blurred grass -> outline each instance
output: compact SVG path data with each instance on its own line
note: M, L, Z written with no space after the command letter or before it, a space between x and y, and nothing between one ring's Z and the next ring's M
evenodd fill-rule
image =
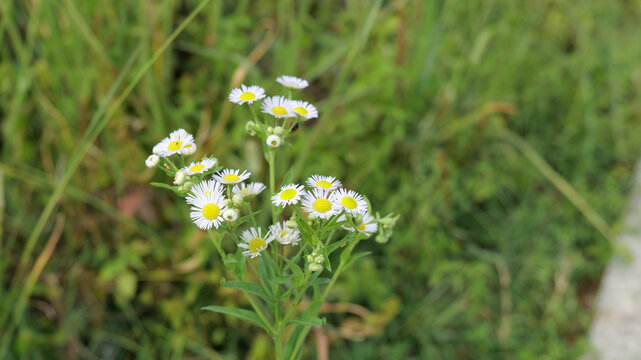
M229 89L241 82L263 84L268 92L279 90L272 79L281 74L302 75L313 84L302 96L319 107L322 117L301 127L289 152L276 161L281 168L295 162L298 177L319 173L338 175L345 184L369 196L376 210L403 214L390 244L366 244L375 253L348 272L331 301L361 304L370 312L343 310L327 313L331 359L423 358L574 358L585 351L592 299L612 247L599 231L610 232L623 208L638 152L640 67L640 1L365 1L211 1L153 64L87 151L67 187L63 179L84 136L96 133L91 120L130 57L138 70L201 1L147 0L134 2L31 0L0 3L0 113L2 117L2 163L0 169L0 318L13 314L16 285L24 284L18 268L28 239L55 187L62 189L24 270L37 266L36 258L47 259L15 332L0 332L14 358L113 358L265 358L270 342L245 324L197 309L210 303L244 305L238 294L218 286L223 271L203 233L186 224L187 214L183 202L146 184L157 176L143 164L152 146L170 130L183 126L226 164L247 168L259 178L265 175L259 147L242 132L248 114L225 101ZM313 336L304 355L314 357ZM124 83L132 81L132 72L124 72ZM119 85L115 98L126 93Z

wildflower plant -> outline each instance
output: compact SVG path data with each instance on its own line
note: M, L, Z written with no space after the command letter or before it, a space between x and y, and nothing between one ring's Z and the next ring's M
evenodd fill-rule
M168 189L184 199L190 210L190 219L197 228L207 231L226 268L234 279L223 282L223 286L241 291L251 306L251 310L210 305L202 309L237 317L265 330L274 340L275 359L296 359L300 357L302 346L311 326L320 327L325 321L319 317L320 308L339 276L357 259L369 252L354 252L358 243L378 233L376 241L382 243L389 239L397 217L372 215L372 209L366 197L351 189L346 189L339 180L332 176L315 174L305 179L294 179L292 170L277 178L275 171L276 154L288 140L299 123L319 116L315 106L305 101L291 99L292 91L308 87L307 81L292 76L281 76L276 81L288 89L288 96L277 95L267 97L264 89L256 85L240 87L231 91L228 101L250 108L252 119L246 123L246 131L261 140L269 172L268 187L259 182L250 182L251 175L248 171L234 168L223 168L215 157L193 158L197 148L193 136L183 129L174 131L156 145L145 166L161 169L171 179L170 183L151 183L155 186ZM260 224L258 215L263 210L254 208L258 196L269 196L271 224ZM236 251L224 251L223 242L233 242ZM300 307L307 296L309 306ZM337 251L341 255L329 258Z

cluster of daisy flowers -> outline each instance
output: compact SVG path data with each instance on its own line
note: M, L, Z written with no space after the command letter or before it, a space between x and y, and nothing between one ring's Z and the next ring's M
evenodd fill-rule
M254 118L247 123L246 128L250 135L259 135L269 148L277 148L281 146L289 134L295 130L299 122L310 120L318 117L318 112L315 106L306 101L291 99L291 91L303 89L309 85L307 81L293 76L281 76L275 80L290 90L288 97L278 95L267 97L264 89L256 85L247 86L242 84L240 88L233 89L228 97L230 101L239 105L247 104L251 109ZM260 100L260 111L263 117L259 117L253 105Z
M368 205L364 197L353 190L343 189L340 181L331 176L313 175L306 180L305 186L293 183L282 186L278 192L271 197L272 205L279 207L296 206L311 219L335 220L342 224L343 229L353 232L357 231L369 237L378 230L378 222L369 214Z

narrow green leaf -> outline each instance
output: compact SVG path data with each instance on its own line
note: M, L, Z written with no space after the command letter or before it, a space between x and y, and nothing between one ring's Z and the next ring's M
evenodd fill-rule
M282 182L281 186L284 185L288 184L292 182L294 168L292 166L285 175Z
M303 325L307 325L321 328L323 324L323 320L314 316L302 315L300 316L290 320L289 322L296 324Z
M345 269L349 267L349 266L353 264L353 262L360 258L368 255L372 253L368 251L364 252L356 253L348 258L346 263L345 264Z
M271 298L264 288L258 284L250 282L240 281L230 281L223 284L225 288L242 290L247 291L256 295L260 297L264 300L270 302Z
M256 313L248 310L235 308L230 308L219 306L212 306L214 305L201 308L201 310L205 310L210 311L221 313L233 316L245 321L249 322L262 328L266 331L269 332L267 325L262 322Z
M163 183L155 182L151 182L150 184L155 187L167 189L173 191L175 191L173 186Z
M329 278L318 278L309 282L308 286L314 286L318 285L327 284L331 282L331 279Z
M272 289L272 284L271 280L273 276L270 269L267 264L265 260L265 256L260 256L258 261L259 273L260 278L263 285L269 294L270 298L273 298L274 295Z
M289 259L285 257L284 258L285 260L292 273L293 278L295 287L299 287L304 277L304 274L302 270L296 263Z

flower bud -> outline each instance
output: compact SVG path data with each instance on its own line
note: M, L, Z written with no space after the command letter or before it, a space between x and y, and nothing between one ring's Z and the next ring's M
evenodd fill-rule
M274 128L273 133L276 135L281 136L283 135L285 131L283 127L279 126Z
M152 154L146 159L145 163L147 167L152 168L156 167L158 164L160 159L158 155L154 154Z
M181 185L185 182L186 176L183 170L181 169L182 170L178 170L175 175L174 182L172 182L176 185Z
M239 193L237 193L232 196L232 203L237 206L241 205L244 201L244 197L243 194Z
M314 262L320 264L322 264L324 261L324 257L322 255L318 255L314 257Z
M273 148L275 148L279 147L281 143L281 139L279 136L275 135L271 135L267 137L266 141L267 145Z
M191 182L188 181L186 182L182 185L183 191L188 192L194 184L195 183Z
M234 208L229 208L225 210L222 215L223 217L226 221L232 222L238 219L238 214L239 216L238 210Z
M274 127L269 126L267 129L267 134L270 134L268 135L274 134Z
M314 263L310 263L308 267L309 271L313 272L320 271L324 268L323 267L321 264Z

